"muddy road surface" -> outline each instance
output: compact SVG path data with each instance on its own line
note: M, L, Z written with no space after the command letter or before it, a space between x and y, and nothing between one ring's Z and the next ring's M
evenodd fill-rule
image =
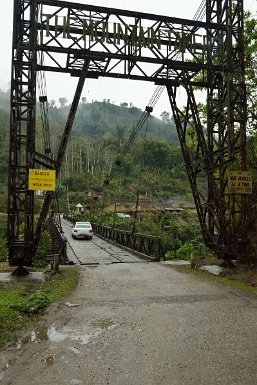
M27 333L13 346L0 352L0 385L108 385L257 385L257 304L256 297L202 280L197 277L177 272L169 266L158 263L149 263L140 261L140 263L101 264L93 266L80 266L80 280L77 288L70 297L50 307L40 325Z

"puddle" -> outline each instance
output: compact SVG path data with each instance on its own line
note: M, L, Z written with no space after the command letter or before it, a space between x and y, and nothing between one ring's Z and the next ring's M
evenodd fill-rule
M51 326L53 327L48 328L47 331L48 340L55 342L59 342L64 340L69 337L72 339L72 332L69 336L69 333L65 334L56 330L55 327Z
M39 327L33 331L28 335L24 337L19 341L17 345L17 349L19 349L23 346L29 343L39 343L45 341L46 341L49 339L48 332L49 331L47 327L45 326L41 326Z
M113 326L114 325L113 321L109 320L102 320L98 321L92 322L92 325L96 328L103 330L107 330Z
M0 372L0 381L2 381L4 377L4 372Z
M77 379L72 379L74 380L71 380L70 384L74 385L78 385L81 384L81 381Z
M29 334L24 337L18 341L17 346L16 344L17 349L21 349L25 345L31 343L41 343L47 341L55 342L59 342L63 341L67 339L78 342L83 345L88 344L91 339L101 333L100 332L96 332L89 334L85 333L81 335L78 330L68 330L61 332L56 330L55 326L46 327L48 326L40 326ZM107 328L112 325L110 324L104 327Z
M49 366L53 365L54 363L54 357L53 356L49 356L45 358L45 363Z

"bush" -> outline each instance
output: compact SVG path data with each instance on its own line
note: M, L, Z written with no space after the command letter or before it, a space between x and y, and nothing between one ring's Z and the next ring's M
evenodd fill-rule
M190 260L192 255L193 250L193 246L192 243L188 242L185 243L185 244L181 246L178 250L175 251L171 250L165 253L165 258L168 260L181 259L186 260Z
M187 242L181 246L176 252L177 259L181 259L190 260L192 256L194 248L193 244L189 242Z
M177 251L171 250L165 253L165 255L166 260L180 259L189 260L196 257L199 259L209 256L211 253L210 249L205 246L204 243L200 242L196 240L192 240L194 241L184 243Z
M193 249L193 255L194 257L203 258L207 257L211 255L212 255L212 253L210 249L206 246L205 245L203 242L199 242L198 240L194 240L196 241L192 241Z
M173 260L178 259L176 255L176 252L172 250L170 250L166 252L165 255L165 260Z

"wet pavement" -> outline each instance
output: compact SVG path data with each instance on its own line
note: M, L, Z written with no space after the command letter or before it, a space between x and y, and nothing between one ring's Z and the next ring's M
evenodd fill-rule
M178 272L168 265L144 262L140 263L102 264L94 266L80 266L80 280L77 288L71 296L50 307L40 325L24 334L14 345L0 352L0 385L47 385L51 384L116 385L255 385L257 381L257 297L242 293L236 290L201 280L201 278Z
M0 385L67 385L218 385L257 385L257 297L237 290L202 280L198 277L178 272L168 263L148 262L95 236L92 241L82 240L73 240L70 235L70 225L64 222L64 230L69 242L68 251L70 260L79 265L80 278L77 288L70 297L50 306L40 323L33 330L29 330L18 339L15 344L0 352Z

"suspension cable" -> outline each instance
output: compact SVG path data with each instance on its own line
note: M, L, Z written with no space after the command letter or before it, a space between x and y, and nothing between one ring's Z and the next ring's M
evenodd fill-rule
M201 21L206 14L206 0L202 0L202 3L201 1L200 5L197 10L193 18L193 20L196 20Z

